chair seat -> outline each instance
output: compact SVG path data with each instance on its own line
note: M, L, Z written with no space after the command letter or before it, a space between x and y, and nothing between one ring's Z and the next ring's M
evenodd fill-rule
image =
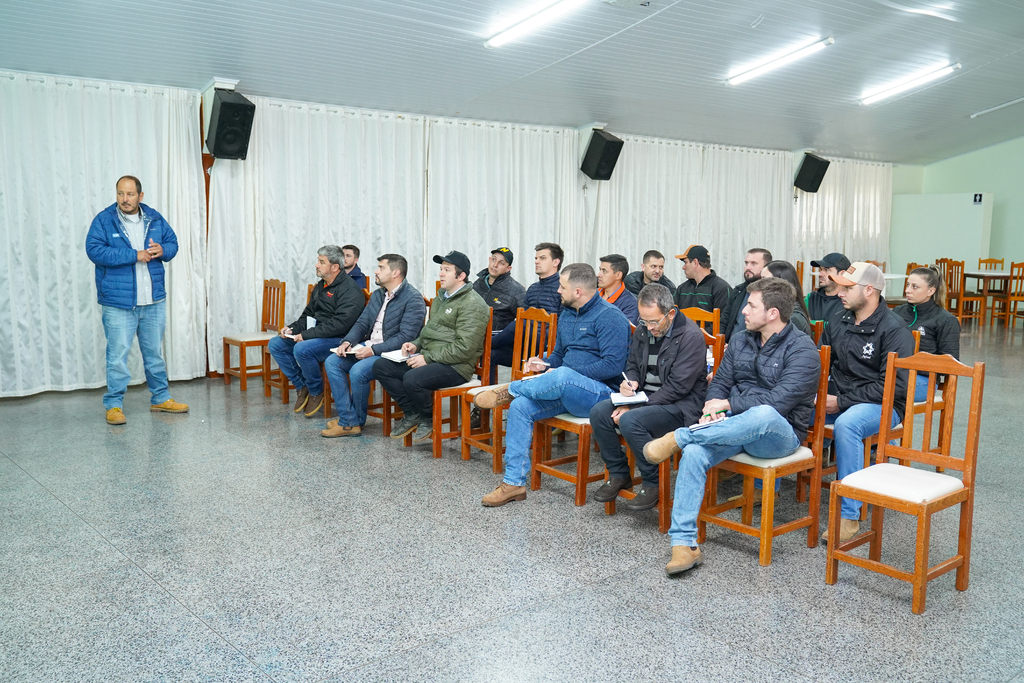
M778 467L804 460L813 459L814 455L812 451L807 447L801 446L793 453L785 457L768 459L755 457L743 452L742 452L728 459L742 464L765 468Z
M274 332L252 332L250 333L246 333L229 335L225 335L223 338L225 342L246 342L244 343L263 341L268 341L278 335Z
M488 385L484 386L477 386L472 388L468 390L467 394L471 396L475 396L482 392L493 388L500 385ZM479 380L476 380L478 384L479 384Z
M568 413L564 413L555 416L551 419L556 419L579 425L590 425L589 417L578 417Z
M960 479L947 475L889 463L880 463L848 475L841 480L844 485L914 503L927 502L962 489L964 484Z
M460 389L464 389L469 388L472 392L472 388L478 388L482 389L488 387L480 387L482 381L478 378L474 377L466 382L462 384L451 387L447 387L442 390Z

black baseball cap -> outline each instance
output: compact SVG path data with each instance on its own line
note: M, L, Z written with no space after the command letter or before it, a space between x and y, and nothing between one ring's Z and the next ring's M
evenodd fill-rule
M688 260L696 259L701 262L710 262L710 255L707 249L700 245L691 245L684 254L677 255L676 258L681 260L685 259Z
M453 250L443 256L439 255L433 255L433 261L439 265L446 262L456 266L468 274L471 269L470 260L464 253Z
M501 247L490 251L491 255L496 253L501 254L510 267L512 265L514 256L512 251L506 247Z
M834 252L827 255L821 259L810 262L813 267L822 268L835 268L839 271L844 271L850 267L851 263L847 257L843 253Z

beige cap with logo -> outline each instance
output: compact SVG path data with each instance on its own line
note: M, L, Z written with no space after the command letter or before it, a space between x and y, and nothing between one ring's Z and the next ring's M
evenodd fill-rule
M854 262L844 271L829 277L840 285L847 286L858 285L871 286L880 291L884 290L885 284L884 274L876 265L864 262Z

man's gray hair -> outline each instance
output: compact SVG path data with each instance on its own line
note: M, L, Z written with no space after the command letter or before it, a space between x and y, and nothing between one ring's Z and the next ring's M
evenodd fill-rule
M317 256L325 256L331 264L338 265L343 268L344 260L344 254L342 248L336 245L327 245L318 249Z
M652 283L643 287L638 296L638 306L657 306L658 310L664 315L674 308L674 304L672 296L668 288L663 285L656 283Z
M562 272L567 278L567 283L570 288L579 288L585 291L590 292L596 291L598 286L596 273L594 269L591 265L584 263L573 263L565 267Z

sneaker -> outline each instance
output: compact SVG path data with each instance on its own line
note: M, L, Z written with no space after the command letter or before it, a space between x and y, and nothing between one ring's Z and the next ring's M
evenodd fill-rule
M418 416L413 415L404 417L396 424L393 426L390 437L393 439L399 439L403 438L407 435L416 430L420 420Z
M496 385L478 393L474 398L474 402L478 407L486 409L492 409L498 406L508 405L512 401L513 397L509 392L509 384L504 384L500 385Z
M606 503L615 499L621 490L632 488L633 483L631 478L611 477L603 483L603 485L596 490L592 496L593 500L602 503Z
M681 452L681 448L677 444L673 431L653 440L644 445L643 454L646 460L652 464L658 464L668 459L677 453Z
M649 485L645 484L634 498L625 502L625 507L630 510L639 511L648 510L653 508L658 504L659 498L659 491L656 483Z
M305 417L309 418L314 417L324 406L324 393L322 392L315 395L310 395L306 403Z
M327 429L325 429L320 432L322 437L330 438L352 436L359 436L361 433L361 427L357 426L341 426L337 424L337 421L334 421L334 425Z
M106 411L106 422L111 425L121 425L126 423L126 419L121 408L111 408Z
M296 405L293 412L297 413L302 412L305 406L309 396L309 390L305 387L298 389L296 396Z
M856 536L859 531L859 521L855 520L841 519L840 527L839 542L842 543L847 541ZM827 527L821 538L822 541L827 543L829 540L829 532Z
M666 566L666 571L669 577L686 571L702 563L702 554L699 547L689 547L684 545L672 546L672 557L670 561Z
M189 409L188 405L176 402L172 398L160 404L150 405L151 412L187 413Z
M433 432L433 422L431 417L426 419L421 419L418 424L416 430L416 435L414 439L414 443L421 443L432 440Z
M527 490L525 486L515 486L502 482L496 489L482 498L482 505L486 507L499 507L513 501L521 501L526 499L527 495Z

